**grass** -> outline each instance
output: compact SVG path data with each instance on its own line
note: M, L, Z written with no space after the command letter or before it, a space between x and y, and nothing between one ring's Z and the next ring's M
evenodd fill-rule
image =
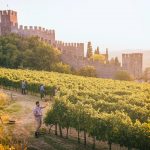
M43 149L46 150L50 150L48 149L53 150L91 150L92 148L92 144L87 141L87 145L86 147L84 146L83 141L81 141L82 143L78 144L77 139L73 137L69 137L69 139L67 139L64 137L62 138L58 136L54 135L54 133L49 134L41 135L38 139L34 138L31 137L30 142L31 147L29 147L29 150L37 150L36 147L38 148L43 144ZM106 148L100 148L100 147L96 150L103 150ZM43 143L45 143L44 145ZM42 140L42 143L41 142ZM45 145L45 148L44 146ZM48 147L49 146L51 147Z
M10 105L5 109L5 113L6 112L9 114L14 114L15 112L15 114L20 112L22 110L22 106L21 105L17 103L14 103Z
M13 102L11 101L9 96L7 94L0 92L0 116L3 122L4 123L8 122L11 116L14 115L16 115L14 116L21 114L18 112L21 112L22 108L23 107L19 104L15 102Z
M0 93L0 106L2 107L8 105L10 101L9 97L5 94L4 93Z

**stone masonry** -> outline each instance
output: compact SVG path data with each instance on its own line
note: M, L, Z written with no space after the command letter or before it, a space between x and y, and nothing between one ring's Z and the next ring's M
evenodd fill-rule
M122 54L122 65L123 69L129 72L134 78L138 79L142 77L142 70L143 62L142 64L143 60L143 54L141 53L134 53L130 54Z

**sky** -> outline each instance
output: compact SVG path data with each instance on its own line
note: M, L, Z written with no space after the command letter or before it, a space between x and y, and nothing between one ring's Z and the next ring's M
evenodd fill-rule
M41 26L50 29L54 29L56 33L56 39L61 40L67 42L82 42L86 43L91 40L94 49L98 45L102 51L107 48L112 51L116 51L130 49L140 49L144 50L146 49L150 49L150 0L0 0L0 10L10 9L18 12L18 20L20 25L35 26Z

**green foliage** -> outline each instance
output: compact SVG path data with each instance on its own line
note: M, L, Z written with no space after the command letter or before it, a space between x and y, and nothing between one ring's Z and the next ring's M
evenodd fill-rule
M118 57L115 57L115 64L116 66L120 66L120 63Z
M69 65L65 64L64 64L61 62L57 63L52 65L52 70L56 72L63 73L67 73L67 74L71 73L71 67Z
M100 52L99 47L97 47L94 53L95 54L100 54Z
M92 60L101 62L102 63L106 62L105 61L105 56L104 56L100 54L94 54L91 58Z
M115 79L119 80L132 81L133 79L130 74L126 71L125 71L121 70L123 71L118 71L115 76Z
M91 42L88 42L87 49L87 56L86 54L87 58L91 58L93 55L93 51Z
M150 81L150 67L148 68L146 68L143 75L143 79L147 82L149 79Z
M96 77L96 71L95 67L91 66L88 66L81 68L78 72L79 75L83 76L92 77Z
M0 108L8 104L9 104L10 100L8 96L5 94L0 92Z
M51 72L40 71L20 70L6 69L0 68L0 84L9 87L20 88L20 80L26 80L28 83L28 90L34 92L39 92L38 88L41 83L45 84L46 91L48 91L55 86L59 87L59 91L55 97L55 101L46 116L45 121L46 125L58 125L59 129L64 128L74 128L78 131L79 135L82 130L92 137L98 140L107 141L110 147L113 142L121 146L125 146L129 148L127 149L135 148L143 150L147 150L150 149L150 124L149 120L150 116L150 85L145 83L140 84L140 83L124 81L81 77L72 75L62 74Z
M110 62L109 63L116 66L120 66L120 63L118 57L114 57L116 58L111 58Z
M45 70L49 71L52 70L52 65L57 63L60 62L60 51L45 43L39 40L38 37L28 37L30 38L20 36L15 34L11 34L9 35L0 37L0 65L4 67L11 68L29 68L39 70Z

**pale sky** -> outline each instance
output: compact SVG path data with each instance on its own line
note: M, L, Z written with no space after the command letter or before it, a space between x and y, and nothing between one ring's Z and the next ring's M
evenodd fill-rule
M18 18L19 24L36 26L41 26L50 29L55 29L56 33L56 39L61 40L68 42L85 42L91 41L95 48L98 44L103 51L107 47L111 50L138 49L150 49L150 0L0 0L0 10L9 9L16 10L18 13Z

